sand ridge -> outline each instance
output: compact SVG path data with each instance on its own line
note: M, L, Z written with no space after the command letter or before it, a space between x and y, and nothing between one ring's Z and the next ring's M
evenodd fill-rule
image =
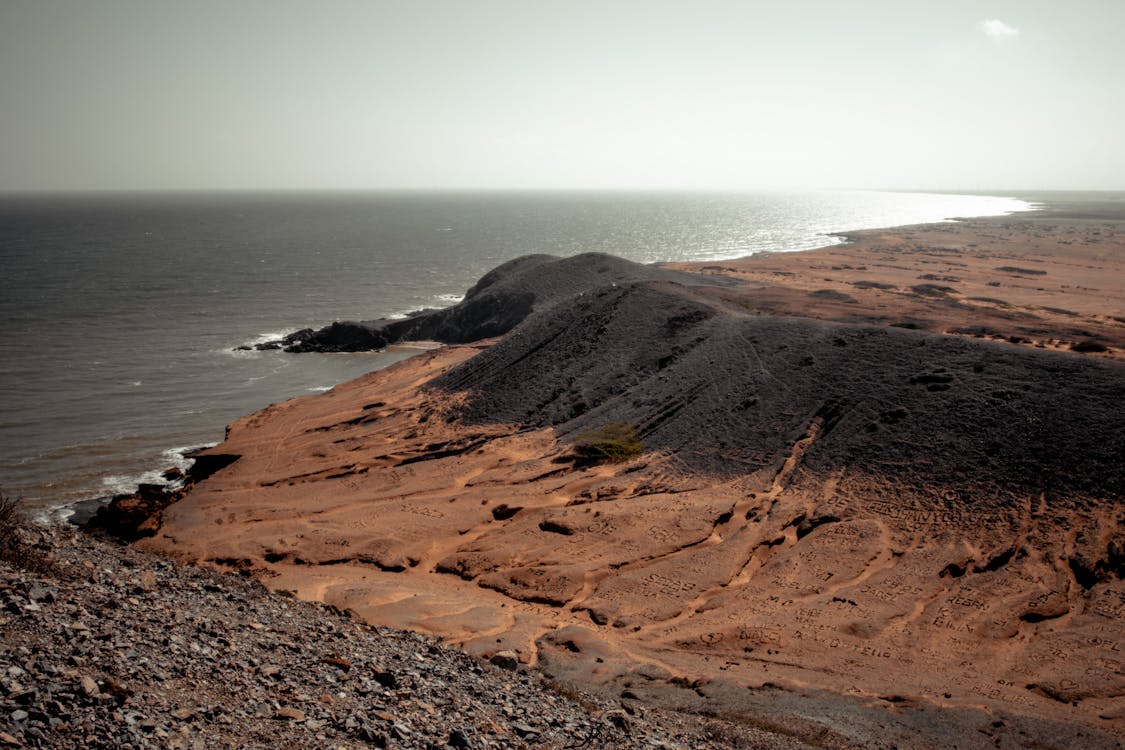
M758 278L784 269L834 263L856 247L750 261L727 272L752 281L743 290L686 288L656 280L604 289L527 321L498 343L433 350L322 394L280 404L236 422L215 452L241 456L165 512L163 528L143 546L188 559L252 570L271 586L354 610L369 621L429 632L481 655L510 649L554 676L597 684L694 710L723 710L760 721L768 716L811 737L830 728L855 744L904 743L910 746L1016 746L1035 738L1051 746L1118 747L1125 725L1122 461L1111 437L1121 433L1119 341L1111 299L1086 310L1067 297L1090 338L1106 342L1107 352L1071 353L942 334L962 307L867 285L833 269L840 283L872 294L859 304ZM637 423L650 450L631 463L582 466L568 460L570 439L583 429L616 420ZM927 266L952 260L947 254L898 247L898 236L872 240L871 250ZM1037 313L1045 347L1067 349L1073 315ZM799 320L767 314L807 298L815 301ZM1035 256L997 261L995 247L977 265L1030 267ZM923 313L930 323L913 330L886 326ZM1020 273L1002 282L1010 305L1024 282ZM1121 262L1116 250L1089 263ZM1063 274L1057 258L1046 275Z

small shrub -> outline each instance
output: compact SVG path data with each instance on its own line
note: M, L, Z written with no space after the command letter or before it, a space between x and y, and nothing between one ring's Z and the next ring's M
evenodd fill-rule
M574 444L574 454L579 461L589 463L612 462L623 462L643 454L644 446L634 426L621 423L611 423L599 429L584 433L578 436Z
M7 497L0 492L0 555L6 556L8 551L19 543L19 530L23 523L23 518L19 500Z
M855 303L857 300L852 296L834 289L820 289L815 291L809 292L809 296L820 299L850 303Z
M55 575L57 571L54 563L44 551L29 543L25 537L29 536L28 523L23 511L20 499L9 497L0 492L0 560L37 575Z

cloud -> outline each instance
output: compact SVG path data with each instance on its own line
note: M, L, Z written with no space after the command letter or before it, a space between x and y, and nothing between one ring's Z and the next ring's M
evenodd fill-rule
M981 22L981 28L988 37L996 39L1000 39L1013 38L1019 36L1020 30L998 19L989 19Z

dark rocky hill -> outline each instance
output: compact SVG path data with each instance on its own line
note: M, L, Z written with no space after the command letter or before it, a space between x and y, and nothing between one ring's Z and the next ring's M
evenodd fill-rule
M802 471L824 477L845 469L894 486L901 505L949 513L970 526L973 514L1004 514L1028 497L1041 497L1055 508L1125 499L1125 366L1120 362L907 330L748 314L692 289L669 283L642 282L598 289L529 318L502 341L433 382L433 387L471 393L461 416L474 422L505 422L554 427L571 436L612 423L635 425L647 448L670 452L685 468L719 474L755 474L765 490L799 441L807 440ZM1121 577L1125 571L1122 549L1095 552L1095 578Z
M599 289L532 318L505 339L433 383L445 389L473 392L464 415L476 420L513 421L575 433L618 421L635 425L649 446L673 452L692 468L742 472L775 465L818 416L824 423L805 463L825 467L845 461L896 474L900 482L916 473L919 483L957 484L986 481L1040 491L1125 497L1125 366L1116 362L920 332L740 313L692 291L672 284L637 283Z
M542 254L524 256L505 263L483 276L466 294L462 302L447 309L423 311L403 320L379 320L356 322L336 322L320 330L307 329L293 334L281 341L263 345L268 348L282 347L291 352L360 351L378 349L399 341L432 340L447 343L464 343L498 336L508 332L534 311L543 312L559 302L594 288L644 280L666 280L688 285L731 285L731 281L713 276L702 276L636 263L606 254L588 253L566 258Z

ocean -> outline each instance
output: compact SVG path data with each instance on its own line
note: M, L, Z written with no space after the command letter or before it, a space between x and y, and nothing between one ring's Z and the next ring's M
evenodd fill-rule
M275 402L320 391L411 355L409 351L349 354L288 354L277 351L236 351L236 347L337 320L370 319L454 304L480 275L506 260L528 253L574 254L599 250L643 262L724 259L765 251L794 251L839 243L833 232L1027 211L1032 205L1014 198L908 193L834 191L723 194L627 193L276 193L0 195L0 489L40 516L66 517L70 503L132 490L139 481L158 481L164 468L187 466L183 451L220 441L231 420Z

